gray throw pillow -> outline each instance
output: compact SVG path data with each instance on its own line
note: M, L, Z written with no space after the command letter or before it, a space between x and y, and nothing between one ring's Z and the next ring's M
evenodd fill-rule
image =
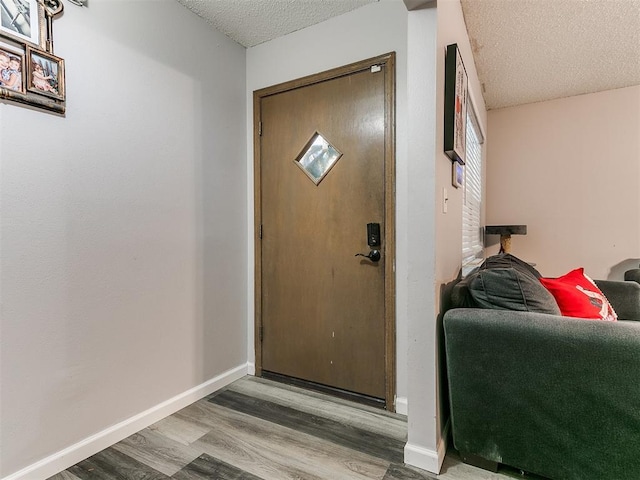
M498 255L499 258L490 257L471 278L466 279L471 296L478 305L483 308L533 312L562 315L554 297L538 280L539 273L529 265L519 259L510 255Z
M510 254L497 254L486 259L480 267L478 267L478 270L483 270L499 268L514 268L524 273L529 273L537 279L541 278L543 276L532 265Z

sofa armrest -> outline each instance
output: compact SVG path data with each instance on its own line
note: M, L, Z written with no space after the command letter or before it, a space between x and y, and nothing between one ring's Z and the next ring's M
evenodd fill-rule
M636 479L640 468L640 434L640 382L635 380L640 373L640 322L609 322L568 318L538 313L459 308L448 311L443 317L452 429L455 447L459 450L550 478L579 479Z
M612 305L620 320L633 320L640 321L640 284L634 282L624 281L618 281L596 280L595 282L600 289L604 294Z

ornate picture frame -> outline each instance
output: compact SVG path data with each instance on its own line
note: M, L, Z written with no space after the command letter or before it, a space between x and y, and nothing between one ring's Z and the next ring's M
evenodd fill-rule
M15 41L24 43L38 48L45 49L47 36L44 5L37 0L0 0L0 34Z
M25 48L15 47L3 42L0 42L0 87L21 94L25 94Z
M65 100L65 89L64 60L52 54L46 53L42 51L27 47L27 91L50 97L63 101Z
M53 48L53 18L63 12L63 3L59 0L0 0L0 102L6 102L25 105L58 114L64 114L66 107L65 67L63 59L54 55ZM20 58L19 67L16 62L15 57Z

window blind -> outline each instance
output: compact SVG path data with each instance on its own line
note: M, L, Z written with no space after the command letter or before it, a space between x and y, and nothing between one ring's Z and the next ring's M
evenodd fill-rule
M484 246L481 221L482 199L482 145L484 139L480 130L472 108L468 108L466 131L466 157L463 193L462 226L462 259L463 275L482 262L484 255Z

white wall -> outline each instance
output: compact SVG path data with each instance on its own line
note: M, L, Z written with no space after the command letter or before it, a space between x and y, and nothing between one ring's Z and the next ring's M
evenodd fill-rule
M409 304L418 308L410 318L411 331L410 340L418 339L409 351L409 439L404 459L432 471L438 471L444 458L446 447L445 433L448 409L443 373L442 329L440 316L440 305L443 286L456 278L461 268L462 254L462 190L451 186L452 161L444 154L443 144L444 128L444 80L445 50L447 45L457 43L467 71L469 94L474 103L482 130L486 133L486 111L459 0L439 0L436 8L428 6L410 13L409 56L409 80L410 130L409 163L416 166L415 174L422 179L422 184L412 181L422 189L409 197L415 213L410 217L425 219L432 225L411 238L416 242L409 255L416 255L420 246L425 253L414 259L423 266L412 279L423 289L421 299L416 291ZM447 195L447 212L443 210L445 188ZM419 381L423 377L428 378L426 382ZM438 31L434 37L434 24Z
M409 104L422 103L425 111L420 116L431 115L431 119L425 122L427 127L433 124L433 141L419 140L419 131L413 131L410 142L420 142L427 153L409 160L425 163L432 162L429 167L423 167L424 175L428 177L420 208L433 225L433 246L424 245L431 250L432 259L431 266L425 263L425 270L431 280L431 291L423 295L430 300L423 305L421 321L426 322L428 329L421 334L425 336L419 343L426 346L416 350L415 365L422 363L429 380L427 387L433 389L430 395L427 390L421 391L415 387L417 393L409 395L409 417L415 413L415 402L420 402L419 421L409 422L409 447L415 444L428 446L430 450L437 452L438 470L443 459L446 448L445 428L448 417L448 399L443 371L442 330L440 315L440 305L443 286L458 277L462 264L462 189L457 189L451 185L451 160L444 153L444 70L446 45L457 43L467 71L469 94L474 104L482 130L486 133L486 109L459 0L439 0L437 4L435 19L437 26L437 36L434 46L428 32L433 30L434 16L431 7L411 14L423 16L421 28L426 37L415 45L416 54L410 56L410 73L415 64L421 61L425 64L423 73L418 72L417 81L410 84ZM421 99L413 92L420 87L419 78L435 78L435 90ZM447 197L447 212L443 210L444 189ZM428 463L417 465L434 471ZM410 122L418 122L421 117L411 117ZM426 81L421 88L428 89ZM410 376L409 385L415 384ZM420 372L410 367L410 372ZM427 61L433 62L431 66L427 65Z
M65 59L67 70L67 113L64 118L12 105L0 104L0 161L1 169L0 268L2 316L0 326L0 478L7 476L206 382L237 366L246 368L247 222L245 50L172 0L148 2L94 0L84 9L65 3L65 14L54 23L56 53ZM46 469L26 474L21 478L38 478Z
M0 409L2 459L0 476L6 475L204 382L247 360L253 363L253 240L253 193L252 94L254 90L392 51L397 53L396 135L397 307L397 394L409 402L410 462L437 472L444 453L442 407L438 363L438 322L440 285L454 278L460 266L460 201L450 187L449 213L442 217L440 189L450 183L450 162L442 153L442 88L445 43L459 42L465 59L471 58L458 0L443 0L434 8L409 13L401 0L385 0L253 48L245 51L170 0L152 3L97 1L84 10L68 5L66 14L56 22L56 52L67 60L68 112L65 118L0 104L2 187L1 272L3 313ZM35 130L46 150L24 148ZM124 81L103 80L119 73Z
M528 235L512 237L512 250L515 255L534 263L544 276L559 276L581 265L592 278L621 280L625 270L637 267L640 262L640 86L627 88L490 111L489 126L491 141L488 151L487 194L487 224L527 224Z
M249 183L247 189L249 208L248 228L253 230L253 105L253 91L393 51L397 53L396 62L396 102L397 218L397 289L398 293L397 310L397 396L406 398L407 392L406 354L407 346L406 295L407 239L403 226L407 224L407 213L408 203L406 186L408 176L406 156L407 141L406 126L406 47L407 12L401 0L382 0L319 24L251 48L247 52L247 134ZM248 337L249 362L255 362L253 328L254 322L253 291L249 294ZM248 275L253 278L254 245L251 240L248 249L250 259Z
M439 282L448 282L456 277L461 267L462 245L462 224L463 190L452 186L451 177L452 162L444 152L444 82L445 50L447 45L457 43L468 77L468 91L470 100L474 106L481 129L487 138L487 113L477 72L459 0L439 0L438 5L438 42L436 63L438 71L437 80L437 111L436 154L437 190L436 194L437 212L436 216L437 232L437 278ZM442 207L443 197L442 188L446 188L448 195L447 214L443 213ZM483 146L486 155L486 147L492 139L487 141Z
M398 235L407 236L406 251L402 254L406 261L406 292L398 292L398 303L402 300L406 309L408 329L408 441L405 447L405 462L433 472L438 472L441 464L438 451L437 361L436 348L437 340L435 306L436 296L435 260L436 256L435 229L436 205L435 201L436 177L435 173L436 117L436 67L437 11L433 4L428 7L409 12L408 27L408 69L407 73L408 105L408 139L407 178L402 179L407 198L407 222L398 226Z

